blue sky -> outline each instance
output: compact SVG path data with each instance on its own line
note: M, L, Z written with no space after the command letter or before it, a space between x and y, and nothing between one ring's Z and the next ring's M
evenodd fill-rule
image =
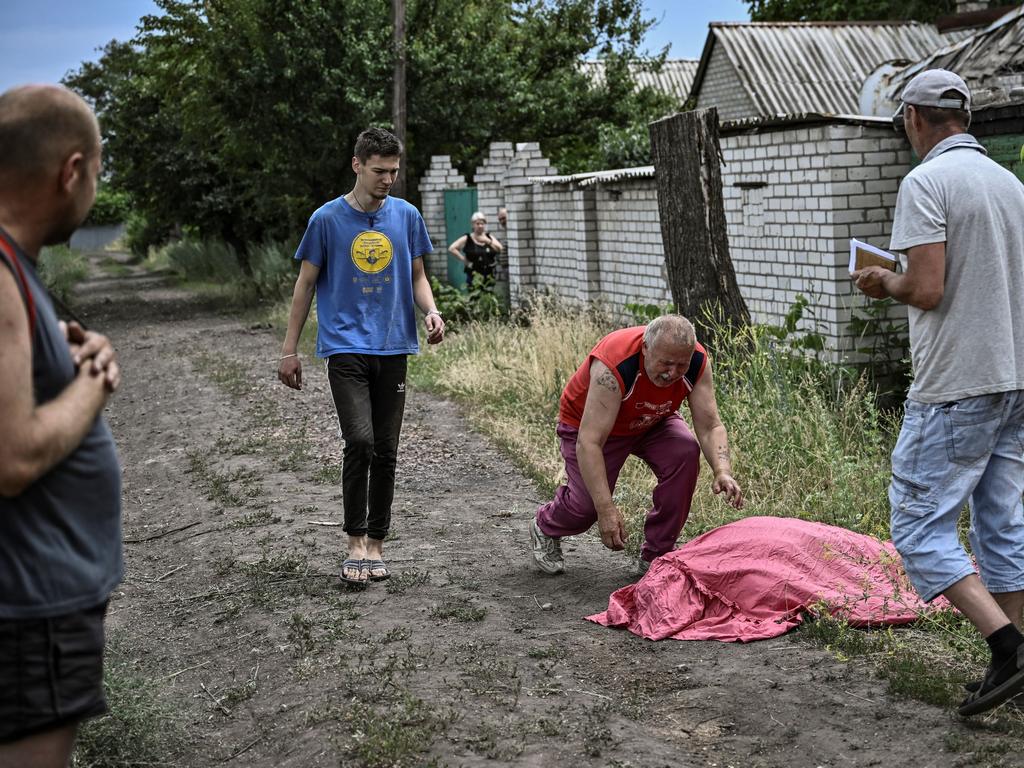
M70 70L77 69L82 62L98 58L97 50L113 39L130 40L141 16L157 11L153 0L0 0L0 93L13 85L29 82L56 82ZM644 0L648 13L660 22L648 34L644 44L653 53L666 44L671 44L670 56L677 58L699 58L706 35L708 22L744 20L748 19L748 6L741 0Z

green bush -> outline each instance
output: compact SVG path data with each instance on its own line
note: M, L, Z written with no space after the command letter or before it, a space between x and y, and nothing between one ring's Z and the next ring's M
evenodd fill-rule
M128 193L115 190L106 185L102 185L98 188L95 201L83 226L99 226L126 223L131 212L131 199Z
M440 282L435 276L430 278L434 299L438 309L442 313L448 332L458 332L460 326L470 322L485 322L505 316L507 312L493 290L495 285L493 278L484 278L475 274L472 281L464 291L449 284Z
M126 227L126 241L129 248L134 255L139 258L146 258L149 254L151 248L159 247L168 241L171 231L170 227L159 223L138 212L131 212L125 221Z
M252 280L258 297L265 299L285 299L291 296L298 270L299 264L293 257L296 248L295 244L268 241L249 250L249 263L252 274Z
M184 239L170 245L166 250L171 268L187 281L194 282L211 282L227 286L240 284L245 278L235 250L232 246L221 241L200 241L189 239Z
M41 278L53 295L63 302L67 302L74 287L88 275L88 264L84 255L65 246L51 246L43 249L39 259L38 270Z

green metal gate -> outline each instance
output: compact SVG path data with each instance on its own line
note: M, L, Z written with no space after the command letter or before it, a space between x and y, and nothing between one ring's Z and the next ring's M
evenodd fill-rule
M987 149L991 158L1016 174L1019 179L1024 180L1024 135L1007 134L1007 135L983 137L979 140Z
M457 189L445 190L444 195L446 239L447 246L457 239L470 231L470 216L477 210L478 202L478 197L476 188ZM462 262L448 252L447 257L447 273L448 281L451 285L461 288L465 286L466 280Z

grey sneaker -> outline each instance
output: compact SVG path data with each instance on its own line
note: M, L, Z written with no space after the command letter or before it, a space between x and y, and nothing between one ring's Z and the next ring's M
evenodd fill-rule
M639 557L636 562L635 569L637 575L641 576L645 575L648 571L650 567L651 563Z
M545 535L538 527L534 518L529 527L533 558L540 569L546 573L554 575L564 572L564 561L560 544L560 538Z

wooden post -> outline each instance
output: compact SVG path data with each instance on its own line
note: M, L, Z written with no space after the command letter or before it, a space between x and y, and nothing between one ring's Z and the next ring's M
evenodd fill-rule
M406 141L407 114L406 109L406 58L405 33L406 23L405 0L392 0L393 41L394 49L393 106L393 123L395 134L404 146ZM397 177L392 189L392 194L398 197L405 197L407 155L402 160Z
M719 143L717 109L711 109L674 114L649 125L657 188L660 222L670 289L678 312L688 317L695 326L702 344L713 343L715 323L739 325L750 324L749 311L740 293L729 253L720 174L721 152Z

